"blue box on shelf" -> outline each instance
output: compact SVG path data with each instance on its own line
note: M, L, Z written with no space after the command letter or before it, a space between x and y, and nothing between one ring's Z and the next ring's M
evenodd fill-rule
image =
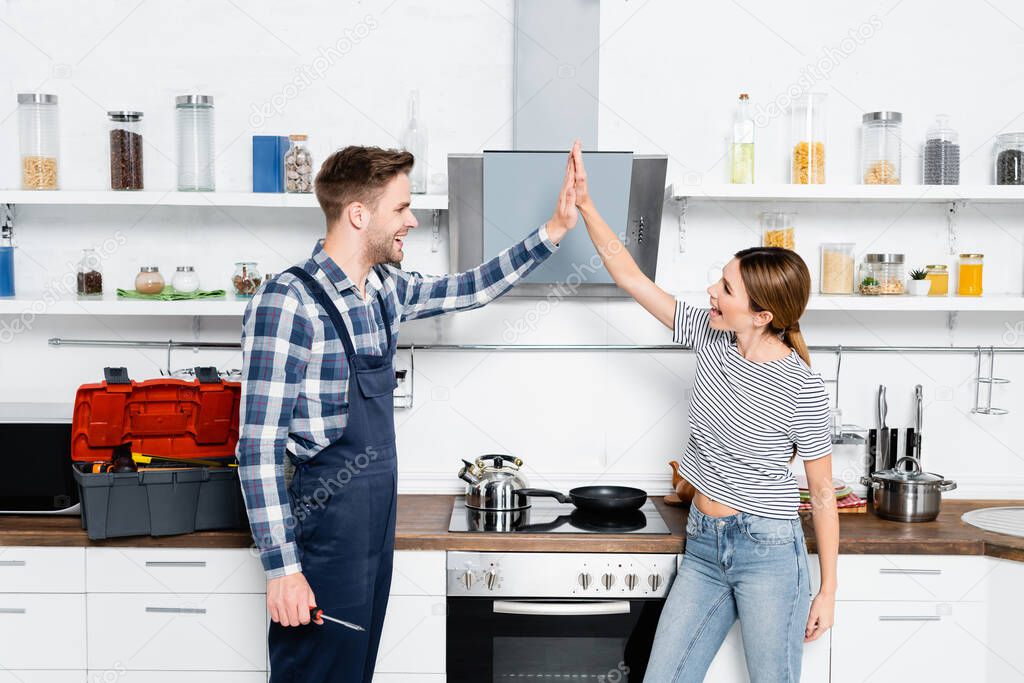
M283 157L289 146L289 140L287 136L255 135L252 139L253 182L252 191L256 193L284 193L284 184Z

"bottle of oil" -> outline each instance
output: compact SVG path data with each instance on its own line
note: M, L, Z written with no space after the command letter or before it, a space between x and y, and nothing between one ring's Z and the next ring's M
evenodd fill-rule
M754 180L754 121L750 112L748 94L742 92L739 96L739 103L734 114L732 139L730 151L730 168L731 182L738 184L752 184Z

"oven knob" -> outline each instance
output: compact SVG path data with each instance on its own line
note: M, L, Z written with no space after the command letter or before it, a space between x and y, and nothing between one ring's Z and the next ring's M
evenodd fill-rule
M607 573L602 576L602 583L605 589L610 590L614 586L615 582L615 576L609 573Z
M471 569L467 569L461 576L461 581L464 586L468 590L472 588L474 581L474 575Z
M588 589L592 581L592 576L586 572L579 574L578 579L578 583L584 590Z
M639 579L638 575L634 573L630 573L625 576L625 581L626 585L629 590L634 590L639 583Z
M486 585L489 590L494 590L498 584L498 580L499 576L497 570L488 570L485 574L485 579Z
M648 582L650 586L652 591L658 591L662 584L662 578L660 574L654 573L656 574L651 574L648 578Z

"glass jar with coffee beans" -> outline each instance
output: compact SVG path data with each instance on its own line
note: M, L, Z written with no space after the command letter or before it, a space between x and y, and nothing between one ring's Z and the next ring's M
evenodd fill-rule
M1024 132L1011 132L997 135L994 152L995 174L996 185L1024 185Z
M289 147L283 158L284 168L285 191L289 193L312 193L313 178L312 173L312 157L306 145L308 136L303 134L294 134L289 136Z
M82 255L77 268L77 296L92 298L102 296L103 292L101 260L95 249L90 248L82 250Z
M235 294L240 297L252 297L259 288L263 281L257 262L236 262L234 274L232 278L232 283Z
M110 160L110 181L112 190L144 190L143 177L143 142L141 126L142 112L132 111L111 111L107 113L109 118Z

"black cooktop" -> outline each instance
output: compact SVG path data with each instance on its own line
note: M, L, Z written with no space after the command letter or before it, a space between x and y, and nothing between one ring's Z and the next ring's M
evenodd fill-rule
M456 496L448 532L543 533L595 533L668 535L670 531L652 501L648 500L640 509L625 513L603 514L582 511L570 504L561 504L554 500L532 500L531 507L516 511L483 511L466 508L464 496Z

